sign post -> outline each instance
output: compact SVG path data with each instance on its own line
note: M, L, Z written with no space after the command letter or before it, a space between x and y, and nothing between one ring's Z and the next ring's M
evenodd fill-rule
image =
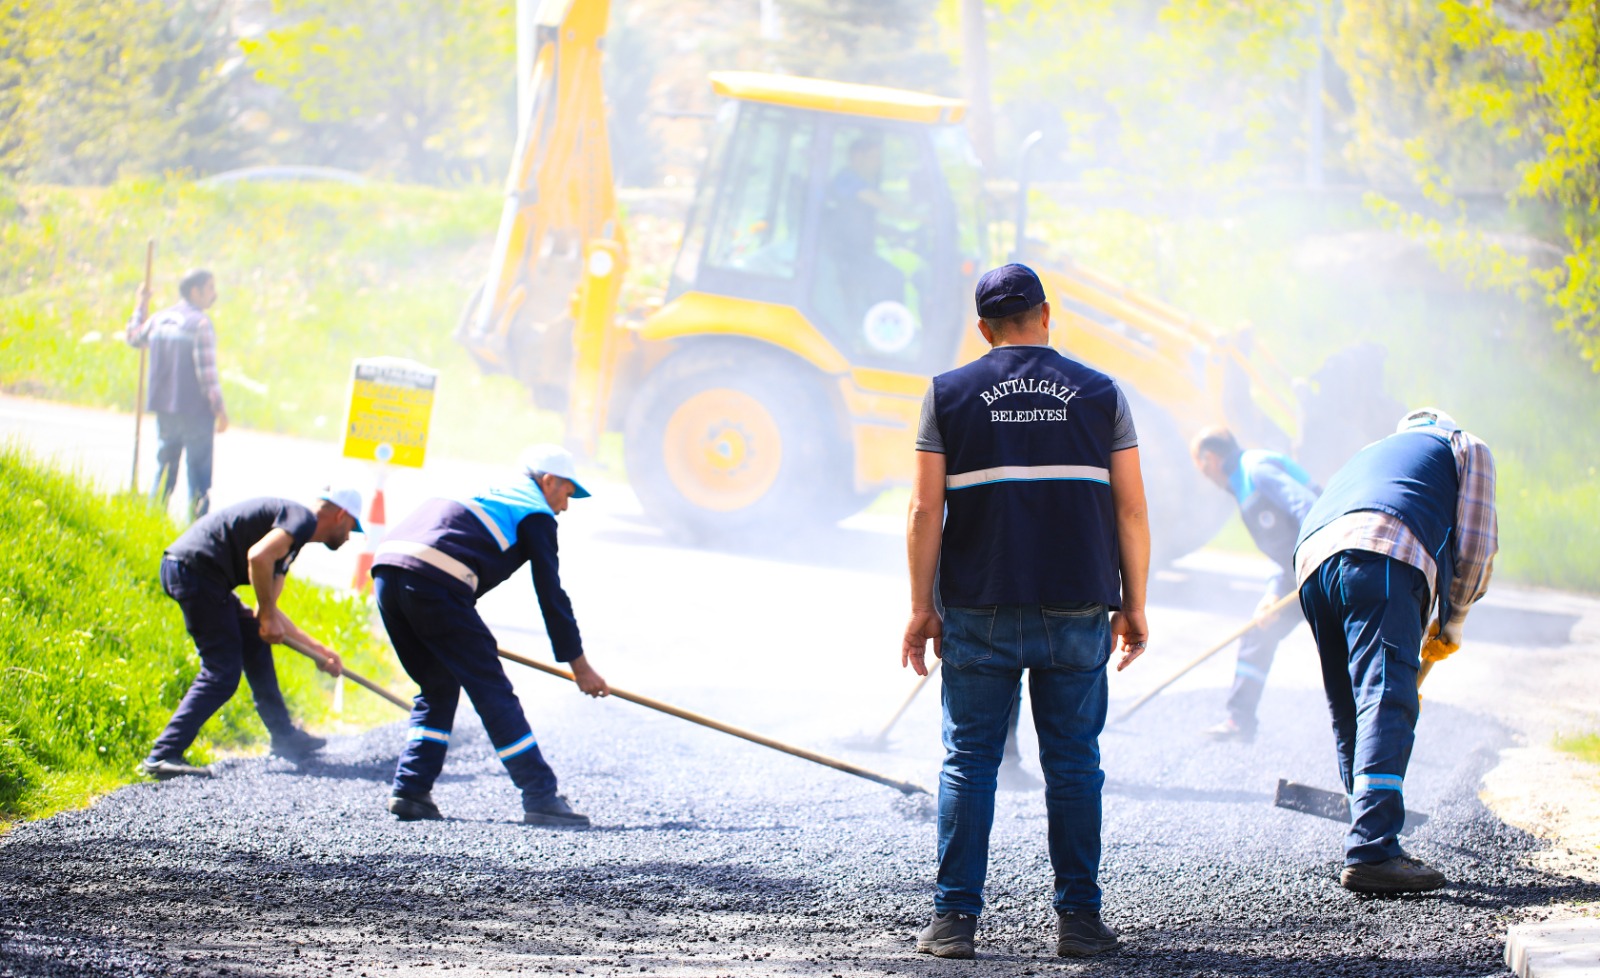
M438 372L415 361L389 357L357 359L352 366L349 406L344 431L343 456L375 463L375 488L364 524L366 545L359 558L351 587L362 592L371 586L370 570L386 522L384 487L390 465L418 468L424 465Z

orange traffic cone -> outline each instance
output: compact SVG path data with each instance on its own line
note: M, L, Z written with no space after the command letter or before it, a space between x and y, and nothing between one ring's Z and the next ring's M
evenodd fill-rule
M362 552L358 555L356 568L351 585L352 589L364 594L371 590L372 584L371 573L377 548L385 531L386 520L383 482L381 475L371 500L366 518L363 522L364 536L364 544Z

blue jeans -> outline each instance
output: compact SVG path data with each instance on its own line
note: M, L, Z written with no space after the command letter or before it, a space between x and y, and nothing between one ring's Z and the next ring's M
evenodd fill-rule
M498 657L497 641L476 611L472 595L402 568L381 566L373 571L375 599L384 625L403 667L421 690L414 700L407 744L400 757L393 783L393 793L413 797L428 794L442 769L461 691L466 691L502 761L528 804L540 802L555 794L558 780L544 758Z
M178 466L187 452L186 474L190 497L189 516L191 521L207 514L209 510L209 491L212 485L214 439L216 420L212 414L186 414L162 412L157 415L159 444L157 452L157 471L151 492L151 499L165 509L176 484Z
M291 733L294 728L277 680L271 647L260 638L258 619L227 587L199 574L178 560L164 558L159 573L164 590L179 606L202 663L201 670L149 754L150 761L180 761L202 727L236 692L242 675L247 676L258 715L274 738Z
M947 754L940 777L935 912L981 913L998 769L1002 757L1010 714L1024 669L1030 672L1029 690L1046 788L1049 851L1055 877L1054 907L1059 911L1099 910L1101 895L1097 880L1101 848L1101 794L1104 778L1099 766L1098 736L1104 726L1107 708L1106 666L1112 649L1109 621L1104 604L1083 604L1066 606L1010 605L982 608L946 608L943 627L943 739Z
M1351 802L1352 823L1346 838L1346 865L1387 861L1403 853L1397 837L1404 824L1403 780L1409 762L1418 710L1417 684L1422 636L1431 597L1422 571L1383 555L1362 551L1345 551L1325 561L1300 589L1300 602L1316 638L1335 737L1341 778Z

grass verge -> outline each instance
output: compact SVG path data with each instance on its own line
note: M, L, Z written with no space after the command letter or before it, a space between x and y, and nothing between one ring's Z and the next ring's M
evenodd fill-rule
M1589 733L1580 735L1566 736L1558 736L1555 741L1555 745L1558 750L1571 754L1588 763L1600 765L1600 734Z
M134 771L200 668L177 605L165 596L157 578L162 551L180 529L139 499L105 496L8 446L0 446L0 547L7 556L0 569L0 826L85 804L97 795L140 778ZM282 600L286 611L305 629L341 651L352 668L393 686L397 671L388 652L373 634L365 602L293 579ZM348 696L341 716L330 716L333 681L296 653L279 654L279 681L296 721L315 728L368 725L399 717L393 707L357 690ZM221 749L242 748L265 741L266 734L244 687L206 726L188 757L204 764Z

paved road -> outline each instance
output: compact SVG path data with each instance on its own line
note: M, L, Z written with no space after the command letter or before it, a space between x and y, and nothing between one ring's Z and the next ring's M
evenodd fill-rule
M469 717L436 795L451 821L398 825L381 808L401 734L397 725L337 740L323 760L300 771L261 757L229 760L213 782L131 786L87 810L20 827L0 842L0 974L484 974L510 972L695 975L1052 974L1496 975L1505 925L1557 902L1600 899L1600 888L1524 869L1518 857L1538 843L1501 823L1476 800L1479 778L1506 745L1584 720L1600 629L1600 605L1573 596L1498 588L1469 626L1474 644L1432 677L1407 792L1410 806L1433 816L1407 843L1456 881L1438 896L1398 900L1358 899L1336 886L1339 826L1270 807L1278 777L1332 786L1336 775L1310 640L1303 629L1284 644L1263 706L1264 736L1253 746L1207 744L1194 731L1215 719L1232 664L1221 655L1104 739L1106 916L1127 938L1116 957L1080 966L1052 959L1043 801L1035 792L1002 795L978 963L940 963L911 953L910 932L928 913L933 843L931 804L614 701L590 702L557 681L521 674L518 691L569 795L598 825L578 835L515 825L516 795ZM932 786L939 761L937 700L930 690L907 714L886 754L850 750L850 736L880 726L911 685L895 659L905 594L896 521L862 517L762 556L676 547L645 524L625 487L607 484L563 518L563 570L596 664L613 682ZM1112 684L1114 711L1248 615L1268 570L1261 561L1202 553L1159 575L1152 594L1153 650ZM126 478L125 417L0 398L0 430L112 484ZM305 493L341 465L330 446L238 432L218 440L219 500L260 492ZM530 587L519 578L491 596L484 611L506 644L548 656ZM429 494L477 484L485 468L442 461L390 481L392 516ZM306 555L296 572L344 581L351 553Z

